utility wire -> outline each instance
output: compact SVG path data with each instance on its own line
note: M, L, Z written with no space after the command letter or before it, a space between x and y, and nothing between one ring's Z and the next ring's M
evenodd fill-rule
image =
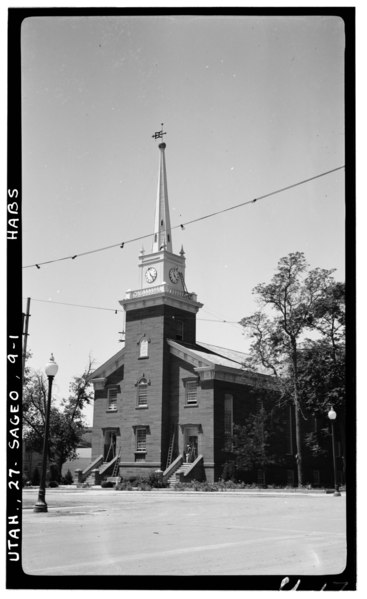
M73 303L61 302L52 300L38 299L32 298L32 302L41 302L51 304L55 304L68 306L82 308L99 310L110 311L115 313L115 314L119 313L123 313L126 311L119 309L111 308L107 308L98 306L82 305ZM198 318L197 320L210 322L214 322L233 325L234 324L239 325L239 323L235 321L229 321L218 317L218 319L214 319Z
M69 306L83 308L101 310L108 311L112 311L116 313L121 312L119 313L124 313L124 310L112 308L108 308L97 306L83 305L71 303L61 302L50 300L38 299L32 298L32 301L39 302L49 303Z
M191 220L172 227L172 230L180 228L184 229L186 226L218 215L256 202L294 188L330 174L342 169L345 168L345 165L341 166L289 185L247 201L229 207ZM25 269L34 267L38 269L43 265L54 263L71 259L73 260L79 257L99 252L118 247L123 248L125 244L139 241L151 237L152 233L140 236L107 246L84 252L60 258L36 263L22 267Z
M212 217L238 208L255 202L266 198L283 192L304 184L316 179L345 168L344 165L331 170L330 170L301 181L292 184L276 190L255 198L227 208L186 222L185 225L191 224ZM179 228L177 226L173 228Z

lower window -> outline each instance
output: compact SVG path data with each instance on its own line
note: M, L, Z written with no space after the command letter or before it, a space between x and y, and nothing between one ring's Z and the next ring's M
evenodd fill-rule
M136 445L135 460L136 462L141 461L145 461L146 455L146 439L147 433L146 428L141 427L143 428L137 428L136 431Z

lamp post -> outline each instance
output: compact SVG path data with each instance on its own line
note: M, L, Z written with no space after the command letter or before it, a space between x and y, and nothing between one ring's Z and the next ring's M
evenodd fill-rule
M48 397L46 411L44 437L41 475L38 499L34 506L34 512L48 512L47 504L45 500L46 478L47 455L48 447L49 427L52 391L52 386L53 380L58 370L58 366L55 361L52 353L50 359L45 367L45 371L48 378Z
M334 482L334 496L339 496L342 494L340 494L337 482L336 458L335 445L334 421L335 421L337 415L333 408L334 407L331 407L328 413L328 417L331 422L332 436L332 448L333 460Z

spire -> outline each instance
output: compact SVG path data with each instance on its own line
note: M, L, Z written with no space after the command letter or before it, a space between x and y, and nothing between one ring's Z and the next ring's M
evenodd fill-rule
M172 241L169 208L166 170L165 153L166 144L163 142L159 144L160 156L158 183L155 218L154 237L152 252L157 252L164 249L172 253ZM163 134L163 130L159 133Z

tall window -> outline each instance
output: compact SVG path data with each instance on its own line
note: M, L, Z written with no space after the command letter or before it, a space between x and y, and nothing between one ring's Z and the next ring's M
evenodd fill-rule
M139 452L146 453L146 429L144 428L137 428L136 433L136 451Z
M225 394L224 401L224 432L225 446L225 450L230 451L232 450L232 445L233 423L233 396L230 394Z
M115 388L109 388L108 391L108 411L117 411L117 397L118 391L117 387Z
M185 386L186 405L189 406L197 405L198 401L197 396L197 390L198 384L196 379L194 380L190 380L186 381Z
M138 391L137 392L137 406L140 407L147 407L148 395L148 382L146 378L141 378L137 386Z
M183 321L179 320L176 320L176 339L179 340L183 340L183 330L184 324L183 326Z
M139 347L139 358L145 358L149 357L148 350L148 339L144 338L140 340Z

